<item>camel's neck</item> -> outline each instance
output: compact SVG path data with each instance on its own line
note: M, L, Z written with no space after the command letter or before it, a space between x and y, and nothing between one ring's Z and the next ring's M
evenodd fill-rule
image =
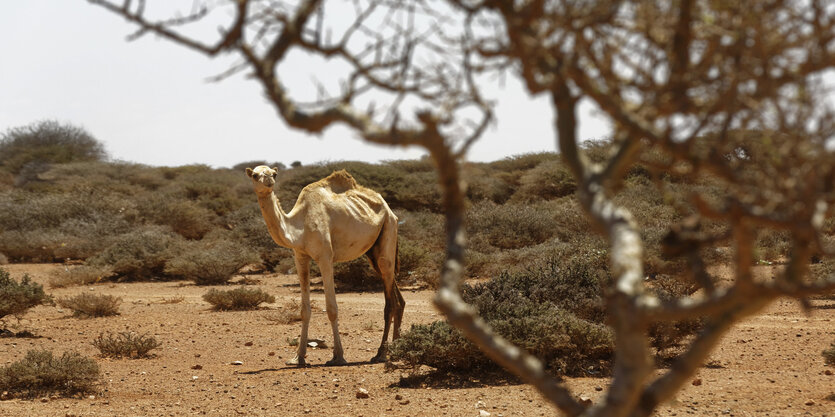
M282 210L277 197L272 192L267 195L258 195L258 202L270 234L274 241L281 246L293 249L299 241L300 231L292 223L289 218Z

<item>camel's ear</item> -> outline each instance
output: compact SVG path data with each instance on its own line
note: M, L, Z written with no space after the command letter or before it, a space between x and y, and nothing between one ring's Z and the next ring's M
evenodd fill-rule
M246 168L245 171L247 176L251 178L253 174L253 170L250 168Z
M272 167L272 170L276 172L275 173L273 176L276 176L279 170L279 168L277 167Z

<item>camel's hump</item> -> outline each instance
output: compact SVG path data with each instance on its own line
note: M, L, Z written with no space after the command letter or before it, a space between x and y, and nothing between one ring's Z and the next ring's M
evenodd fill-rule
M356 181L344 168L343 170L335 171L327 177L317 182L322 186L329 188L336 193L342 193L348 190L360 188L359 187Z

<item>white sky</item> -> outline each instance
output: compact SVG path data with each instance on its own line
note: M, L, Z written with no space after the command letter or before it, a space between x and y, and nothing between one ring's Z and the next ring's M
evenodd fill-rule
M331 128L319 137L288 129L264 98L259 84L240 75L216 84L204 81L228 68L229 60L211 60L197 53L153 36L147 36L129 43L124 39L134 28L118 16L80 0L5 0L0 3L0 132L45 119L52 119L83 127L105 144L107 151L114 159L152 165L175 166L198 163L225 168L241 162L260 159L288 164L297 160L307 164L322 161L355 160L374 162L382 160L419 158L423 153L419 148L392 148L365 144L346 128ZM494 88L498 121L471 150L468 159L474 161L491 161L523 153L555 150L551 104L544 97L533 100L525 95L514 81L508 79L506 88ZM588 108L581 110L580 132L583 139L608 137L609 126L600 119L590 117Z

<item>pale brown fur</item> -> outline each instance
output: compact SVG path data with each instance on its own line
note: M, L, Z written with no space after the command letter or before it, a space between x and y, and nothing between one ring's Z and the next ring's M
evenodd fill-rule
M263 165L253 169L247 168L246 172L253 182L261 210L272 238L278 245L293 249L302 294L302 329L296 356L287 363L303 367L306 352L310 313L309 267L311 258L319 265L325 289L327 311L334 337L334 354L328 364L337 365L345 363L338 327L338 316L333 276L333 263L351 260L366 254L374 268L381 276L384 284L385 305L384 314L385 327L381 344L373 361L384 361L389 330L393 323L393 339L398 338L405 303L395 281L397 266L397 218L379 194L358 184L350 174L343 170L335 172L323 179L308 185L301 192L293 209L288 214L283 212L273 191L277 171Z

